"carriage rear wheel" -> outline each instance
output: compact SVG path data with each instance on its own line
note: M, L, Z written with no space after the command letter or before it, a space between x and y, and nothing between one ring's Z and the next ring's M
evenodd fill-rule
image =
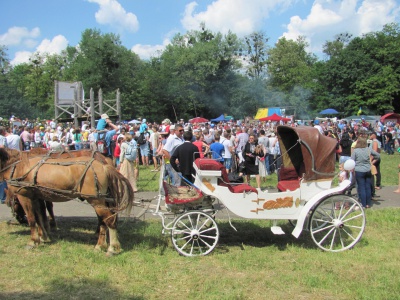
M337 252L343 251L351 248L360 240L365 228L366 220L364 210L358 201L351 197L343 195L336 195L325 199L320 202L313 211L310 221L310 229L311 237L318 247L326 251Z
M171 231L171 236L172 242L175 248L181 255L188 256L197 256L206 255L213 251L219 240L219 232L218 227L214 219L209 215L203 212L197 211L192 211L183 214L176 220Z

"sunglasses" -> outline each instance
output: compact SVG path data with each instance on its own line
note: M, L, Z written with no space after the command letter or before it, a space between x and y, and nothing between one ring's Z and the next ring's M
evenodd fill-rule
M184 130L182 129L180 130L178 131L180 132L184 132Z

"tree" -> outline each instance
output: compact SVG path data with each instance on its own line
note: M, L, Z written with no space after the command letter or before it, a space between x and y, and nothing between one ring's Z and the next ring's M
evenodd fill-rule
M352 35L348 33L342 33L338 35L337 35L333 41L326 41L326 42L323 46L323 53L324 53L330 58L337 57L340 53L348 44L352 37Z
M31 118L37 115L37 112L24 97L28 81L29 68L28 64L22 64L13 68L7 56L5 47L0 47L0 109L2 116L7 118L12 115L15 115L20 118L27 117Z
M91 87L95 90L102 89L104 93L114 92L119 88L121 89L126 81L135 76L134 72L137 66L140 62L138 56L121 45L119 36L114 34L102 34L99 30L87 29L82 34L81 41L77 47L67 47L67 67L64 78L68 81L82 81L88 91Z
M277 43L274 47L270 49L268 53L269 55L267 60L268 70L270 77L270 85L274 88L276 88L285 92L289 92L296 86L308 87L312 80L312 67L316 60L315 55L311 54L306 51L307 44L304 37L300 37L295 41L287 39L283 37Z
M268 46L267 44L269 39L265 35L265 33L261 32L254 32L244 38L246 45L246 53L244 57L248 64L246 68L246 74L251 78L257 78L255 79L265 78L266 74L267 60L268 50Z
M318 79L325 91L329 91L329 95L327 104L347 114L353 114L357 112L360 106L376 114L381 114L390 109L398 109L400 80L400 64L398 60L400 53L400 30L398 24L389 24L384 27L382 31L369 33L362 36L350 40L346 46L328 60L323 66L322 71Z
M171 44L167 46L158 60L153 60L153 65L158 71L152 75L157 76L160 88L157 97L164 99L163 103L168 111L168 116L172 118L188 118L202 115L208 117L213 117L219 113L226 112L231 107L230 103L232 92L232 87L235 83L236 71L239 66L235 56L240 44L235 34L229 33L224 36L219 33L211 33L203 24L201 30L188 32L184 35L178 34L174 36Z

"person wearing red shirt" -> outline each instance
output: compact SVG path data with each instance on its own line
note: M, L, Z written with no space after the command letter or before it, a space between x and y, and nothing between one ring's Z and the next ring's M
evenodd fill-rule
M117 141L114 151L113 155L115 159L115 164L116 168L119 168L120 162L121 147L120 147L122 142L124 139L124 137L122 136L120 136Z

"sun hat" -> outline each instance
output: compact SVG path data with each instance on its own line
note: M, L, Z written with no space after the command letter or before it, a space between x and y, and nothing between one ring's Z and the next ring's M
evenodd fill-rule
M105 113L101 115L101 118L104 119L108 119L109 118L108 114Z

